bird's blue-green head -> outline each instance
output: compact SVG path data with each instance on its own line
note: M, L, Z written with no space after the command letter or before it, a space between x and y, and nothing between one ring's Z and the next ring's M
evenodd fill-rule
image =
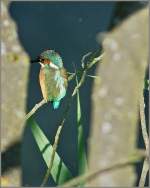
M63 66L63 64L62 59L58 53L53 50L46 50L40 54L39 58L41 63L45 64L49 64L54 67L57 66L55 67L62 68Z

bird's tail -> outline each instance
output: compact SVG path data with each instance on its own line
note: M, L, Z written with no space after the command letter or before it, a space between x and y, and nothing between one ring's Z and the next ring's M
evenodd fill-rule
M60 101L53 101L53 107L54 109L58 109L59 105L60 105Z

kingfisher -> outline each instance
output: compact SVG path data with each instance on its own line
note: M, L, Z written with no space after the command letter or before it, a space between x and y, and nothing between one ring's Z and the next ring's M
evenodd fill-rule
M67 72L63 65L63 62L61 57L58 53L53 50L46 50L40 54L37 59L32 61L33 62L39 62L41 66L39 74L39 81L41 89L42 94L44 99L48 102L49 100L52 104L54 109L58 109L61 99L66 95L66 91L68 86L68 77Z

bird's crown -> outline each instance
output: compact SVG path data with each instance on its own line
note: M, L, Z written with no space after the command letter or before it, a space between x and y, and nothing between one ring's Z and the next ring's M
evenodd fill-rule
M62 59L58 53L53 50L46 50L40 54L40 57L41 61L44 60L49 60L47 61L51 62L57 66L57 67L62 68L63 64Z

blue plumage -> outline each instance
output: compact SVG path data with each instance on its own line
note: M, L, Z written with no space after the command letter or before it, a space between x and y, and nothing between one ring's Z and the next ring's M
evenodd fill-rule
M54 109L58 109L59 105L60 105L60 101L53 101L53 107Z

